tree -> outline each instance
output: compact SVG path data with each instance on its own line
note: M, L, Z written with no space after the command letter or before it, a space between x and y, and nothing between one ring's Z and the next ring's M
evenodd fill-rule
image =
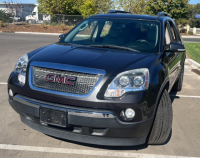
M149 0L147 3L147 13L150 14L157 14L159 12L165 12L169 14L172 18L176 20L179 25L183 19L188 19L189 15L188 0Z
M5 11L1 10L0 11L0 21L7 23L8 23L12 22L12 18L11 20L8 15L6 15Z
M195 18L196 16L196 14L200 14L200 3L195 4L197 5L190 5L189 8L190 16L191 18Z
M200 27L200 19L198 19L196 18L196 14L200 14L200 3L199 3L195 5L189 5L189 15L190 13L189 25L192 27Z
M194 15L199 14L200 14L200 3L196 3L198 4L194 7L194 12L193 13Z
M93 2L93 0L84 0L84 5L81 5L80 8L79 7L81 13L85 18L95 14L97 14L97 8Z
M148 0L117 0L116 2L116 6L118 6L117 9L119 10L124 9L122 10L138 14L144 14L146 11L146 6L147 2L146 1Z
M22 4L18 3L19 2L15 2L12 0L8 1L10 0L2 2L5 4L6 8L6 12L12 16L15 17L13 16L18 16L18 14L22 9Z
M106 13L112 8L112 1L110 0L100 0L102 1L96 0L84 0L82 5L79 7L81 14L85 17L87 17L95 14Z
M194 9L196 5L190 4L188 4L189 14L189 18L195 17L194 16Z
M80 15L79 6L81 5L82 1L83 0L37 0L37 1L39 4L39 10L41 13L52 14L61 14L76 15Z

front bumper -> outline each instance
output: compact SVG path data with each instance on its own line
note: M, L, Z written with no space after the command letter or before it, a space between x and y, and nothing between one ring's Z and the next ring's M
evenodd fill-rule
M66 139L74 141L100 145L123 146L128 146L135 145L144 144L151 128L153 121L153 117L141 122L133 122L129 123L120 121L113 111L106 110L102 110L90 108L81 108L75 107L43 101L38 100L16 94L13 98L9 98L9 102L13 109L19 113L22 121L24 123L30 127L45 134L60 138ZM65 128L46 124L40 122L39 116L39 112L41 107L49 108L57 110L62 109L68 112L68 121L69 127Z

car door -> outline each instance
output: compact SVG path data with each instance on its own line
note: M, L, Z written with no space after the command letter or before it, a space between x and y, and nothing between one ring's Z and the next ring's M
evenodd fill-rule
M165 52L164 62L168 68L168 72L170 87L171 88L173 84L175 79L176 69L177 62L176 57L176 53L174 52ZM164 44L164 50L169 50L170 44L172 40L172 39L169 23L167 20L165 23L164 31L165 29Z
M174 79L173 77L174 83L178 77L180 72L181 72L181 64L182 66L181 62L183 58L183 53L175 52L174 64L173 68L174 74L173 73L174 77L173 75ZM176 28L174 24L170 19L168 22L170 30L171 37L171 41L177 43L182 43L181 40L182 39L179 39Z

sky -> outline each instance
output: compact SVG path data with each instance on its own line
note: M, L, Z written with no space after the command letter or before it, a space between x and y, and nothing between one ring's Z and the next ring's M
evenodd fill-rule
M20 3L32 3L37 4L37 0L14 0L12 1L16 1ZM200 0L190 0L189 4L190 3L191 4L195 4L200 3ZM0 0L0 2L4 2L6 0Z
M190 0L189 3L191 4L195 4L200 3L200 1L198 0Z

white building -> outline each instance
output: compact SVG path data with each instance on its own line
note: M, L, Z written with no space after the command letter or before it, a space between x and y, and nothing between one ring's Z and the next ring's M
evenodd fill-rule
M27 15L28 16L31 15L35 16L33 15L38 15L38 6L37 4L21 3L22 4L18 3L20 4L11 4L14 5L18 5L18 14L16 15L16 11L14 11L15 16L19 16L20 17L25 19ZM0 10L4 10L7 14L11 13L4 3L0 3Z

